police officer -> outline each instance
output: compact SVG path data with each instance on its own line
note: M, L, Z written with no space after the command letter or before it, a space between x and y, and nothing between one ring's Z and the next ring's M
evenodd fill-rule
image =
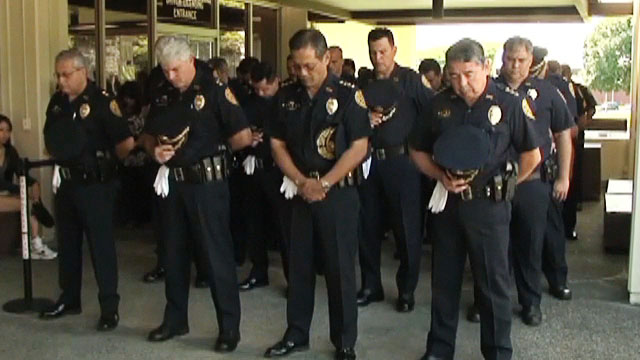
M119 322L118 307L120 297L117 291L118 278L116 252L113 236L112 220L115 194L116 158L122 159L134 148L134 141L115 99L109 99L96 84L88 79L88 71L85 59L79 51L74 49L60 52L55 59L55 67L58 89L49 102L44 129L45 146L60 168L53 178L60 180L54 202L59 246L59 279L62 292L56 304L40 314L42 319L52 319L68 314L77 314L81 312L82 256L82 239L86 235L98 285L101 314L97 329L102 331L114 329Z
M329 55L325 38L318 30L307 29L298 31L289 42L299 82L282 88L278 96L278 116L268 127L274 159L286 176L285 181L287 189L294 188L297 194L292 201L291 242L290 246L289 283L287 310L288 327L282 340L266 350L265 357L280 357L294 352L308 349L310 328L314 305L315 274L314 269L314 248L321 252L327 286L331 342L336 347L335 359L356 359L354 347L357 335L357 320L355 262L357 247L357 223L359 207L356 169L366 154L371 130L362 93L353 86L341 82L335 75L328 73Z
M519 185L512 203L511 244L514 272L519 302L522 307L521 317L525 324L532 326L540 325L542 318L540 307L541 297L542 254L545 230L547 226L547 214L551 196L561 202L566 199L569 188L569 177L572 149L570 132L574 122L565 102L557 89L551 83L530 76L529 71L533 56L533 45L527 38L513 37L505 42L503 50L503 64L500 74L496 81L526 97L535 113L536 120L533 124L540 140L539 144L542 154L542 161L538 169Z
M412 158L422 172L438 181L430 204L434 211L442 211L433 217L433 244L431 329L429 333L426 353L422 359L452 359L454 355L460 293L465 261L468 252L475 283L481 316L481 350L485 359L510 359L512 354L510 335L511 321L510 284L508 253L509 239L510 199L513 195L516 180L521 181L529 176L541 159L526 100L506 90L489 78L490 66L479 43L470 39L462 39L447 50L446 61L452 87L437 94L416 126L411 138ZM481 130L485 140L458 142L457 131L466 126L471 126ZM481 151L483 142L487 143L487 160L472 164L470 154ZM474 170L476 176L456 176L454 170ZM514 162L516 152L520 154L519 173Z
M251 135L244 116L232 92L222 84L214 81L210 68L204 63L194 58L185 38L166 36L157 40L156 53L165 77L152 95L151 107L145 130L144 147L161 166L155 184L158 201L160 224L166 253L165 262L166 271L165 290L167 301L162 324L148 334L149 341L157 342L188 333L188 303L190 260L189 248L195 247L208 266L209 284L216 309L219 334L213 350L220 352L234 351L239 340L240 306L229 226L229 192L226 180L227 170L226 143L234 150L250 145Z
M277 107L276 94L280 87L280 82L271 65L265 62L261 62L253 67L250 75L252 85L254 90L243 110L251 126L253 139L252 146L245 150L242 168L249 177L249 183L246 189L244 208L247 216L248 252L253 265L249 275L239 286L240 290L244 291L268 285L268 235L277 242L280 248L284 273L288 277L288 264L287 249L291 212L290 201L286 200L279 191L283 177L282 173L273 160L271 153L270 140L264 131L265 124L276 116Z
M365 306L374 301L380 301L384 299L380 269L381 243L384 237L383 220L388 217L399 249L400 265L396 275L396 283L398 291L396 310L400 312L408 312L413 310L415 302L414 293L419 277L422 238L421 233L421 191L420 174L409 158L407 138L421 109L427 104L433 92L422 84L420 75L411 69L400 66L393 60L397 51L392 32L385 28L378 28L371 31L368 36L369 52L377 79L390 79L389 86L399 93L397 110L390 117L374 110L369 112L370 122L373 129L370 175L359 189L362 206L360 249L360 263L362 274L362 287L358 295L358 305ZM384 211L384 203L388 204L388 212Z

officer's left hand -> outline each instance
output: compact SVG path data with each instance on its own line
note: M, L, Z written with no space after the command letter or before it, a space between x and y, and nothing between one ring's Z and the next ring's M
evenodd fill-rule
M553 191L553 195L557 200L562 201L566 200L569 188L569 180L567 179L563 179L559 178L555 180Z
M254 147L263 142L263 132L253 131L252 134L252 141L251 146Z
M322 201L326 196L326 191L322 186L321 182L315 179L309 179L299 186L299 189L302 196L309 203L318 201Z
M371 111L369 113L369 118L372 129L373 128L379 125L383 122L383 114L379 112L375 112Z

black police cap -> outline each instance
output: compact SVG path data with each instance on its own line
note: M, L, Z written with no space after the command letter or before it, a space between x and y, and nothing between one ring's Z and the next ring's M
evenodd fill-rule
M488 134L480 128L470 125L460 125L449 129L439 136L434 145L433 153L434 161L441 166L454 172L461 172L481 169L488 159L490 154L490 139Z
M87 142L87 136L85 130L75 121L70 117L56 119L47 125L44 135L45 144L47 151L51 154L53 158L59 161L71 161L79 159L83 155Z
M397 105L401 95L397 85L390 79L380 79L372 81L365 89L364 94L365 100L368 107L371 111L379 112L385 114L387 114L393 110Z

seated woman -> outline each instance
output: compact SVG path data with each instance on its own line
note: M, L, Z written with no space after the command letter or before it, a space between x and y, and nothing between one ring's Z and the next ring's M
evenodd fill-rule
M11 144L11 140L12 124L8 117L0 114L0 212L19 212L21 208L21 204L19 194L19 187L13 181L19 166L20 159L16 150ZM53 219L42 203L40 197L40 188L38 182L29 176L26 181L30 188L30 201L32 205L31 228L31 258L49 260L57 257L57 253L44 244L39 234L39 224L49 227L53 226Z

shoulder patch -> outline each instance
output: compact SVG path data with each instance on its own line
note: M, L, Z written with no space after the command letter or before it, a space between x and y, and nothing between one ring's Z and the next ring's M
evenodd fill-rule
M122 117L122 114L118 104L116 100L114 99L110 101L109 107L111 112L118 117Z
M231 90L227 87L225 90L225 97L230 103L234 105L239 106L238 102L235 96Z
M522 109L524 113L529 120L535 120L535 116L533 110L532 110L528 100L526 99L528 98L523 98L522 101Z
M362 90L357 90L355 93L355 100L357 104L361 107L365 109L367 109L366 101L365 100Z

